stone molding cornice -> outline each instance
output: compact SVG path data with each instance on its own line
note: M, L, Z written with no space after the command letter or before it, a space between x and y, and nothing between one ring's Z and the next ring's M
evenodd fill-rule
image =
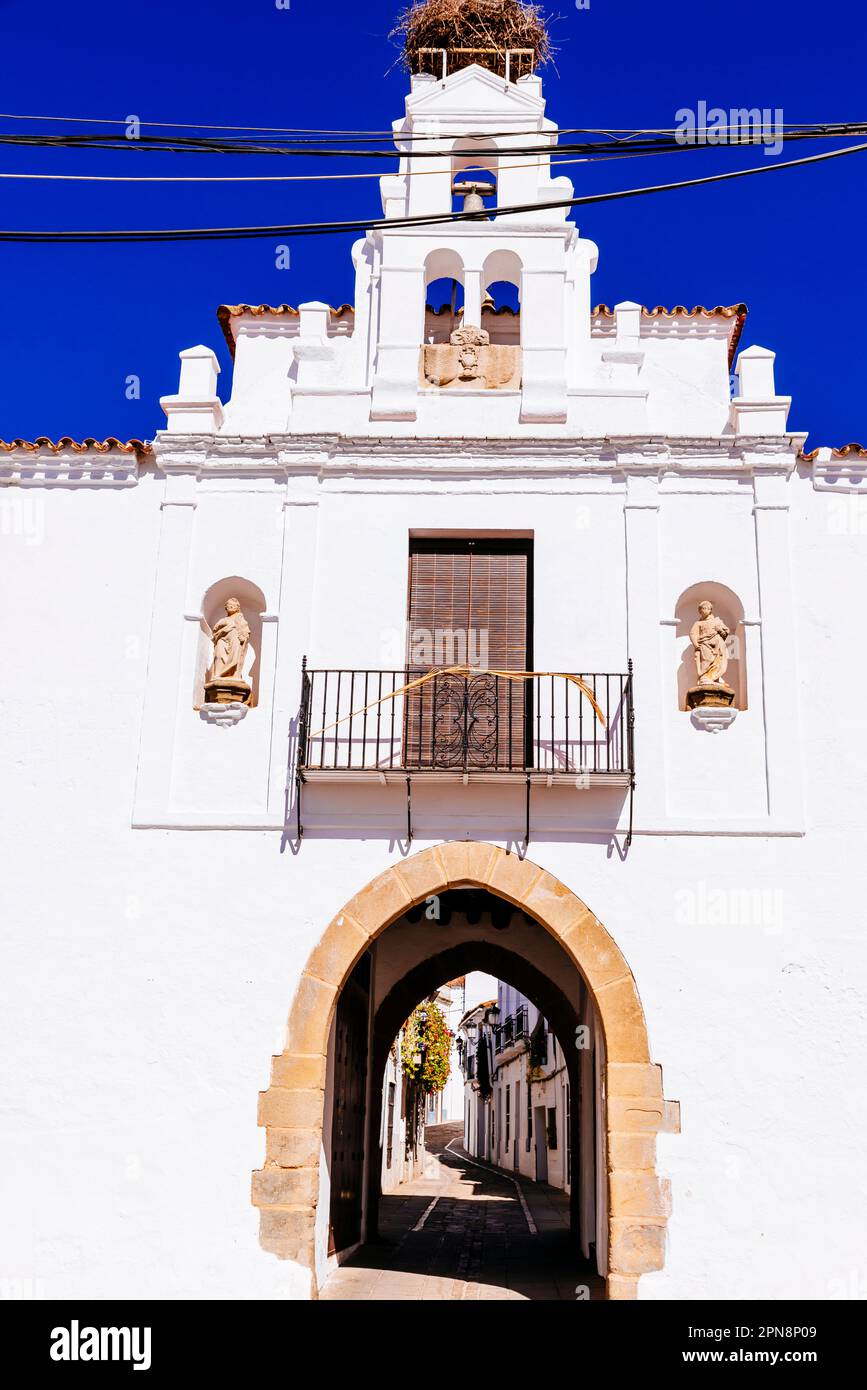
M537 479L561 476L628 476L745 478L765 474L790 477L806 436L797 433L777 436L643 436L496 438L389 436L351 436L332 434L242 436L159 433L144 460L131 452L81 453L43 449L0 457L0 486L134 487L144 471L199 478L309 477L313 479L398 477L412 481L444 479Z
M792 474L803 435L722 437L682 436L677 437L633 436L588 438L538 437L527 439L511 437L479 439L405 436L350 436L331 434L243 436L171 436L163 432L154 443L155 466L163 472L191 472L200 477L266 474L283 477L400 476L417 480L424 477L539 477L572 474L729 475L741 477L761 473Z
M88 449L39 445L10 449L0 455L0 487L48 487L125 488L136 485L142 468L140 455L132 448L104 449Z

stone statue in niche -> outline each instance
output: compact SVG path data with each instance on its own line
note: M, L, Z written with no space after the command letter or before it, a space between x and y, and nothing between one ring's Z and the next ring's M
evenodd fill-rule
M237 598L231 596L225 603L225 616L218 619L211 632L213 647L213 660L210 672L205 682L205 700L207 704L225 705L238 703L248 705L253 690L242 674L250 636L250 629Z
M723 680L728 664L726 640L729 636L729 627L714 613L712 601L704 600L698 604L698 619L690 629L690 640L693 647L696 667L697 683L688 690L686 698L687 708L692 709L702 706L732 706L736 692Z

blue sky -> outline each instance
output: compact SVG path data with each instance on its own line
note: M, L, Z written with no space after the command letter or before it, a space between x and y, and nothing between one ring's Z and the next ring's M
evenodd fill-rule
M242 125L385 129L402 112L406 81L387 38L398 0L323 4L294 0L287 11L271 0L64 4L0 0L3 112ZM577 210L577 224L601 249L593 302L633 299L646 304L747 303L750 310L742 346L757 342L777 351L777 390L794 396L789 426L810 432L809 446L867 440L865 392L867 280L863 271L866 153L807 169ZM150 437L165 423L157 398L176 389L179 349L201 342L214 346L222 362L221 395L228 397L230 362L214 313L220 302L341 302L352 298L351 235L293 240L290 269L277 269L272 241L126 246L0 246L3 328L0 340L0 436ZM733 0L717 4L591 0L589 10L558 0L556 69L544 72L549 115L564 127L671 127L681 107L781 107L786 123L866 118L867 28L862 4L825 0L821 5ZM0 181L0 226L27 228L152 227L270 223L379 215L377 183L150 186ZM0 149L0 171L146 174L301 172L301 160ZM709 150L572 168L576 194L669 180L773 160L754 150ZM126 399L126 378L134 373L141 380L141 399ZM819 149L812 142L787 149L780 160ZM328 171L372 166L328 161ZM0 120L1 129L34 128Z

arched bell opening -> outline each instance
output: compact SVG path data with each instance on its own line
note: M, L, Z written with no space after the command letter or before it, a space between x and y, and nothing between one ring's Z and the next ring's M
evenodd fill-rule
M459 254L451 249L443 248L429 254L425 262L425 344L449 343L451 333L460 326L463 320L464 302L464 264Z
M497 147L490 138L480 139L462 136L453 146L451 166L452 212L477 210L482 218L491 218L495 215L497 204L498 160Z
M488 333L492 344L519 346L521 342L521 290L522 264L519 256L514 252L507 250L497 250L486 258L482 271L483 298L482 303L482 326Z

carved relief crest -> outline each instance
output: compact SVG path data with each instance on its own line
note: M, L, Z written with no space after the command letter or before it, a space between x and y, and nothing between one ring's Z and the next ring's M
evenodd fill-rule
M491 344L489 332L469 325L459 327L451 333L449 343L426 344L423 349L423 375L425 384L441 387L487 389L517 388L520 384L520 347L507 344Z

